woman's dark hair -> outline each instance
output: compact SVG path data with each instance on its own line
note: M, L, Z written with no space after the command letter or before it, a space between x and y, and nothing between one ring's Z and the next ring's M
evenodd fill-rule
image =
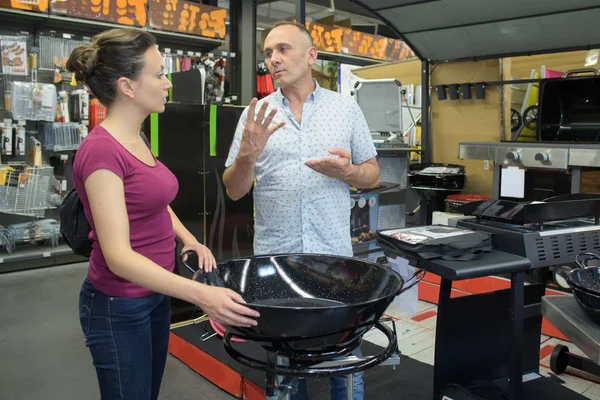
M72 52L66 64L68 70L75 73L75 77L78 82L83 83L90 89L92 93L103 105L108 106L115 100L117 91L117 80L122 77L136 80L144 66L143 56L146 51L157 43L151 34L138 29L126 28L124 29L111 29L95 35L90 43L77 46Z

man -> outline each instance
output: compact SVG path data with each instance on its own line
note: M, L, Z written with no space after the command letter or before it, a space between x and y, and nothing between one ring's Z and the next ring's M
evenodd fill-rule
M253 99L240 118L227 161L223 180L229 197L236 201L247 194L256 180L253 196L256 210L254 249L255 254L300 253L316 253L353 257L350 230L350 185L361 188L372 188L379 184L379 170L375 150L364 116L354 99L322 88L312 79L311 70L317 58L317 52L309 33L303 25L290 22L279 22L269 33L263 46L267 65L279 89L274 93L260 101ZM345 377L331 378L331 399L345 399ZM364 396L362 374L356 374L354 381L354 400L361 400ZM306 397L306 386L303 379L296 398Z

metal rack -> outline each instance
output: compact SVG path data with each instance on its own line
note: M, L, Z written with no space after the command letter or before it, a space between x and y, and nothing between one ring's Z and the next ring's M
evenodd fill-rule
M46 166L38 168L32 167L25 168L21 171L10 171L6 172L6 184L0 187L0 212L26 216L43 217L45 212L49 207L49 201L53 185L53 167Z
M81 142L83 137L87 135L87 126L77 123L51 123L43 125L44 141L44 147L46 150L57 151L68 151L77 150Z

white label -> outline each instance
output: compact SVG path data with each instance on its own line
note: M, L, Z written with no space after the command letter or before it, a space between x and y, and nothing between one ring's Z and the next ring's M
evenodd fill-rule
M214 54L212 53L208 53L208 57L211 58L215 57L214 56Z
M236 57L236 53L235 52L231 52L230 55L230 57Z
M42 91L42 108L45 109L52 110L56 101L56 92L52 89L54 88L45 85Z
M60 156L60 160L63 161L67 161L68 159L68 155L66 154L61 154Z
M177 50L177 55L183 55L183 50Z
M233 101L237 100L238 97L234 95L232 96L231 97Z
M223 57L227 56L229 54L225 51L223 51L222 54Z
M51 257L52 253L50 252L44 252L43 255L44 259L45 258Z
M199 52L195 52L195 56L197 57L201 57L201 53Z
M193 56L194 53L192 51L188 51L187 54L189 56Z
M63 38L70 39L72 38L72 35L67 33L63 33Z
M24 126L26 125L26 121L24 120L20 120L19 122L18 120L18 125L20 126Z
M484 160L484 170L489 170L489 160Z
M597 64L598 62L599 56L599 52L600 52L597 48L592 50L588 50L586 54L585 67L593 66Z
M171 50L170 48L165 48L164 51L166 54L170 54Z

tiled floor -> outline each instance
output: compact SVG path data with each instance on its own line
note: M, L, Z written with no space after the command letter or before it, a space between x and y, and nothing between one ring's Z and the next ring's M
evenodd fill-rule
M393 305L386 311L386 315L395 319L400 351L405 355L422 362L433 364L434 360L435 328L437 316L437 305L422 301L418 301L415 315L411 315L399 309ZM564 382L564 385L574 391L582 394L589 399L600 400L600 381L595 383L594 378L574 369L568 368L567 371L556 377ZM546 376L555 375L550 369L550 355L553 348L558 344L567 345L571 353L583 355L581 351L571 343L542 335L540 346L540 374ZM382 334L375 330L373 330L364 336L365 339L380 345L384 345L385 339Z

